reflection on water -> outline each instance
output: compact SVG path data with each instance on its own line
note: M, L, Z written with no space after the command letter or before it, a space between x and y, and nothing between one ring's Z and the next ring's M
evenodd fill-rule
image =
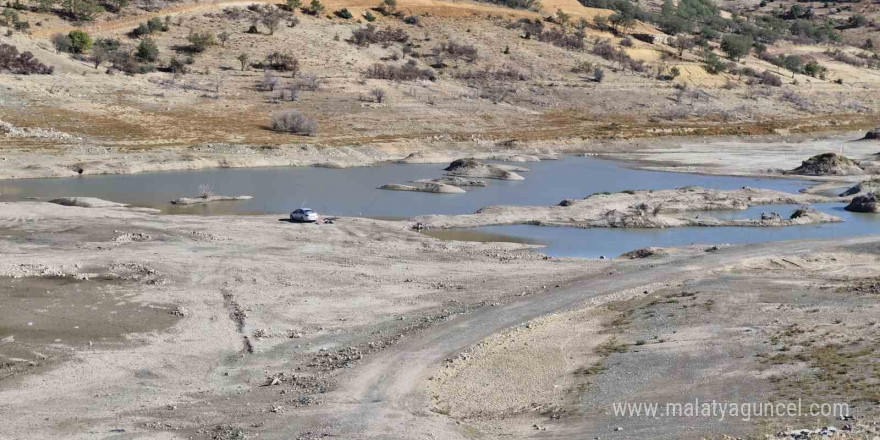
M579 257L596 258L600 256L615 257L632 250L647 247L670 247L697 244L742 244L786 240L846 237L875 234L880 233L880 215L845 212L842 202L811 205L816 209L843 219L845 223L834 223L785 227L697 227L642 229L552 227L527 225L493 226L475 228L466 232L471 235L458 235L459 239L473 238L477 241L496 241L480 239L494 237L503 241L537 243L547 246L540 251L556 257ZM799 206L792 205L768 205L751 207L743 211L702 212L693 214L729 219L744 218L759 218L762 212L776 212L786 218ZM439 231L430 231L430 235L434 236Z
M54 179L0 180L0 201L22 200L36 196L44 200L66 196L88 196L141 206L162 209L165 213L210 215L227 214L283 214L305 205L323 214L385 218L405 218L426 214L454 214L471 213L488 205L551 205L565 198L585 197L596 192L615 192L631 189L666 189L692 185L718 189L735 189L748 186L794 192L810 184L793 180L709 176L628 169L616 162L586 157L571 157L561 160L516 164L530 168L524 181L507 181L489 180L490 186L483 188L467 188L467 194L434 194L379 190L378 186L390 183L407 183L415 180L442 176L444 164L396 164L348 169L297 167L243 169L217 169L125 175L88 176ZM169 201L177 198L197 196L200 185L210 185L219 196L252 195L253 200L222 202L191 206L172 206Z

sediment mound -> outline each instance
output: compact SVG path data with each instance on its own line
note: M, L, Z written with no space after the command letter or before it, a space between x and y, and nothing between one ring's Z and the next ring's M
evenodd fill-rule
M864 181L850 188L839 195L840 197L844 197L848 196L861 194L866 193L880 193L880 179L873 179L871 180Z
M802 162L802 165L790 171L789 174L795 174L813 176L840 175L855 175L864 174L864 171L858 162L835 153L825 153L811 157L807 160Z
M378 189L402 191L411 191L442 194L456 194L465 193L466 191L455 186L437 183L427 183L417 186L397 184L388 184L380 186Z
M879 127L867 132L865 136L862 138L865 140L880 140L880 127Z
M487 182L480 180L473 180L460 177L448 176L435 179L425 179L415 180L414 183L429 184L439 184L450 185L460 187L484 187L488 186Z
M866 213L880 213L880 205L878 205L878 196L874 193L869 193L865 195L855 197L850 204L845 207L846 211Z
M249 200L254 198L251 196L209 196L207 197L185 198L181 198L171 201L172 204L179 205L187 205L207 203L214 202L226 201Z
M620 255L620 258L633 259L639 259L652 257L657 256L661 256L666 252L660 248L653 247L649 247L631 251Z
M458 159L452 162L445 170L449 176L476 178L488 178L504 180L523 180L525 178L515 172L505 169L509 167L490 164L486 164L473 158L467 158L463 159Z
M69 206L89 208L125 207L128 205L92 197L61 197L63 198L58 198L48 201L52 203L65 206Z

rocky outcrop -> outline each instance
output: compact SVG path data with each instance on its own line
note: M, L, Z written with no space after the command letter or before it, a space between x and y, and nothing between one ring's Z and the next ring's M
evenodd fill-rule
M880 140L880 127L878 127L874 129L867 132L863 139L866 140Z
M841 197L844 197L868 193L880 193L880 179L872 179L860 183L852 187L840 194Z
M838 218L809 208L802 208L789 218L783 217L778 214L766 213L759 218L749 219L720 219L712 217L708 211L742 210L754 205L800 205L833 201L838 199L818 195L802 194L791 194L778 191L743 187L737 190L716 190L694 187L684 187L673 190L641 191L628 191L611 194L595 194L583 199L566 199L554 206L487 206L473 214L420 216L412 220L430 228L458 228L497 225L524 224L554 226L626 228L657 228L699 226L703 227L732 226L760 227L783 226L842 221Z
M379 189L402 191L410 191L431 193L444 194L458 194L465 193L466 191L455 186L437 183L425 183L419 186L396 184L387 184L379 187Z
M666 253L663 249L655 247L649 247L635 250L623 254L618 258L631 259L639 259L653 257L658 257L663 255Z
M91 197L63 197L51 200L48 202L60 205L67 206L90 208L108 208L125 207L129 205Z
M414 183L429 184L429 183L450 185L460 187L484 187L488 186L487 182L480 180L467 179L461 177L448 176L435 179L425 179L415 180Z
M513 171L508 170L509 166L486 164L478 160L471 158L459 159L452 162L445 170L448 176L452 176L474 178L487 178L505 180L525 180L522 176ZM514 167L518 170L523 168Z
M790 174L794 174L810 176L849 175L857 175L864 174L864 169L860 166L858 162L835 153L826 153L814 156L805 161L798 167L788 172Z
M876 193L869 193L864 195L853 198L850 204L845 207L846 211L865 213L880 213L880 205L878 205L878 197Z
M172 204L179 205L188 205L209 203L213 202L230 201L249 200L254 198L251 196L215 196L211 195L213 196L190 198L181 198L171 201Z

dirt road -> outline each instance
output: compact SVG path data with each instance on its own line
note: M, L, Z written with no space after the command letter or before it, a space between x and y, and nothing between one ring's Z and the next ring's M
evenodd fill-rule
M846 246L880 243L879 237L860 237L834 241L798 241L727 248L711 253L702 253L673 258L660 264L622 270L618 264L609 264L607 273L561 288L551 290L545 293L526 296L502 306L486 307L465 315L460 315L423 333L395 346L357 369L345 385L327 397L331 403L309 417L316 426L333 426L332 434L344 438L387 438L404 439L427 438L468 438L467 430L445 416L431 412L426 386L431 376L444 362L466 348L494 334L544 315L562 311L622 291L654 283L685 279L750 258L810 254L832 246ZM571 438L581 432L577 423L551 433L541 432L539 438ZM285 421L265 425L266 430L261 436L272 436L285 431Z

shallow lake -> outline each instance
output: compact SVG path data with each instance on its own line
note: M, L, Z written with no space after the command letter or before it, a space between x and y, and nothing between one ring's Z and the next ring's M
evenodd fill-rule
M715 176L636 170L617 162L587 157L571 157L560 160L512 164L531 169L522 173L526 181L487 180L490 186L483 188L467 188L467 194L434 194L380 190L376 187L390 183L408 183L414 180L443 176L442 164L395 164L347 169L305 167L218 169L121 175L108 175L53 179L0 180L0 202L36 198L44 200L66 196L90 196L138 206L157 208L171 214L285 214L298 207L307 206L325 215L362 216L377 218L405 218L425 214L454 214L471 213L488 205L551 205L565 198L582 198L596 192L615 192L631 189L668 189L691 185L717 189L733 189L748 186L793 192L811 185L805 181ZM198 195L200 185L209 185L216 194L228 196L241 195L255 196L253 200L215 203L183 207L171 205L170 200Z
M486 180L490 186L467 188L467 194L435 194L380 190L381 185L443 176L442 164L399 164L341 169L307 167L219 169L122 175L86 176L56 179L0 180L0 202L33 198L45 200L65 196L90 196L145 207L159 208L165 213L211 215L286 214L295 208L307 206L325 215L357 216L396 219L426 214L465 214L492 205L550 205L566 198L581 198L597 192L615 192L631 189L668 189L686 186L698 186L716 189L733 189L749 186L795 193L811 185L808 181L780 179L715 176L638 170L619 162L588 157L569 157L560 160L512 164L528 168L525 181ZM546 245L542 251L552 256L613 257L630 250L651 246L665 247L694 244L749 243L780 240L853 236L880 233L880 216L849 213L838 203L815 205L819 209L842 218L846 223L774 228L739 227L643 229L630 229L545 227L524 225L483 227L469 230L430 231L437 238L480 241L511 241ZM252 200L214 203L194 206L173 206L169 200L198 195L200 185L208 185L219 195L252 195ZM756 206L744 211L701 214L724 218L758 218L762 212L777 212L787 218L796 206Z

